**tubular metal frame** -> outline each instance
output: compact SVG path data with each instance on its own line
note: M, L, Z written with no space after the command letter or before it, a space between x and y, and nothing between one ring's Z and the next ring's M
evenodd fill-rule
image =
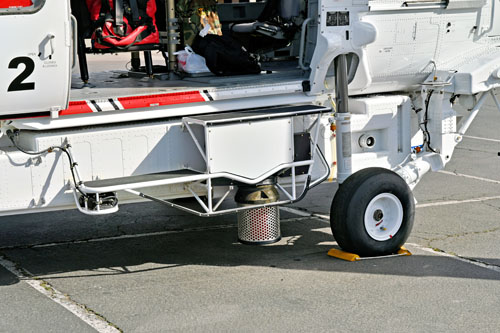
M128 184L122 184L100 187L89 187L82 181L77 164L74 168L78 186L72 185L73 192L76 204L80 212L90 215L102 215L117 212L118 205L112 208L102 209L98 203L95 210L89 210L87 206L81 207L78 200L78 190L84 193L95 194L98 202L100 193L122 191L173 207L196 215L205 217L226 214L251 209L282 205L291 203L301 200L305 195L310 187L315 186L328 178L330 171L328 163L320 150L318 143L322 113L318 112L313 124L308 128L309 133L314 128L313 140L311 140L311 159L307 160L281 164L269 170L257 178L251 179L226 172L211 173L207 172L202 174L183 176L172 178ZM218 201L214 202L212 180L222 178L250 185L256 185L276 174L287 169L291 169L291 194L278 181L276 185L280 191L284 193L288 200L284 200L273 203L219 210L220 205L224 202L234 187L230 187ZM186 189L190 192L202 208L200 211L165 200L154 197L136 190L142 188L178 184L186 184ZM316 152L325 170L325 174L311 182L312 172ZM209 163L200 143L188 123L184 123L199 152L207 163L207 170L209 170ZM198 184L206 187L207 195L206 204L193 189L191 184L204 182L207 184ZM308 166L307 179L303 182L297 182L296 167ZM298 196L296 187L300 184L304 186Z

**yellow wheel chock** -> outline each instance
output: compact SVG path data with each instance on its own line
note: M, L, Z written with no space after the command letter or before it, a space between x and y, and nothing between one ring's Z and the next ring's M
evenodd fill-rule
M396 252L398 253L395 254L383 256L369 257L361 257L357 254L347 252L337 249L333 248L328 251L328 255L336 258L351 262L356 261L371 259L377 259L393 257L404 256L409 256L413 254L403 246Z

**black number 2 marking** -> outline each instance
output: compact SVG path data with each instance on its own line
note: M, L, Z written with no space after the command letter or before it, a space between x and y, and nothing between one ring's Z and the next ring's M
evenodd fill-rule
M12 82L9 86L7 91L9 92L13 91L34 90L35 88L35 82L22 82L25 80L32 74L35 68L35 63L31 58L23 56L24 57L17 57L11 60L8 67L10 69L17 69L20 64L24 64L25 68L22 73L17 76Z

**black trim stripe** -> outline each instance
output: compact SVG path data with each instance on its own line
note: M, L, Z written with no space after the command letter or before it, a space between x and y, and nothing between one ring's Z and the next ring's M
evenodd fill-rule
M4 115L0 115L0 120L7 120L24 119L29 118L46 117L50 117L51 113L49 112L34 112L32 113L24 113L14 114Z
M211 96L208 90L203 90L203 94L204 92L207 96L209 100L210 101L214 101L213 97Z
M96 102L95 100L90 100L90 101L95 108L98 112L102 112L102 110Z
M108 100L112 106L113 106L115 110L120 110L120 109L117 104L116 104L112 98L108 99Z

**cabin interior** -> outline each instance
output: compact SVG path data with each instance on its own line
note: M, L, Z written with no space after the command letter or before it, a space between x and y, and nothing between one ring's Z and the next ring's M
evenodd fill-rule
M106 90L104 94L113 95L113 89L132 88L147 89L148 93L156 90L163 91L173 91L194 88L219 88L240 86L250 86L302 80L307 76L307 59L311 59L315 41L314 33L304 34L304 40L300 41L303 22L308 16L308 1L300 0L256 0L250 1L224 0L111 0L116 8L125 2L125 6L138 3L144 6L149 2L155 1L156 9L154 18L159 37L157 43L133 43L125 47L120 46L100 47L95 34L105 23L92 20L92 0L71 0L72 15L76 18L78 26L78 70L73 71L71 100L78 100L85 97L90 89L99 94ZM193 44L193 40L204 28L200 22L203 15L215 17L216 27L210 22L212 30L208 33L225 36L236 47L242 46L261 69L256 73L215 73L208 71L197 73L187 73L180 68L175 53ZM87 60L88 54L114 54L120 52L121 58L130 56L128 70L119 71L95 71ZM117 25L112 7L112 26ZM94 2L105 2L105 0L95 0Z

